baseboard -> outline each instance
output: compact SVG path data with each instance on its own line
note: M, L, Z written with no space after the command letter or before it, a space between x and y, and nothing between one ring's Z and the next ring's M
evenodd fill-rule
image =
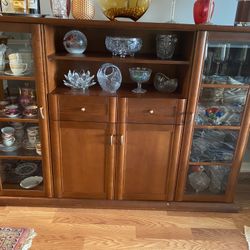
M239 212L240 208L237 204L233 203L229 203L193 202L169 202L147 201L131 201L97 200L71 199L45 198L38 198L16 197L0 197L0 206L23 206L27 206L56 207L86 208L105 209L123 209L146 210L154 210L177 211L204 212L228 212L230 213Z

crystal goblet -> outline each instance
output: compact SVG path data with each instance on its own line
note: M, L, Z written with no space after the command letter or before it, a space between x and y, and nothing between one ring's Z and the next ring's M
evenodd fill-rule
M137 88L133 89L132 92L135 93L144 93L147 91L141 87L142 83L149 81L152 71L152 70L148 68L138 67L132 67L134 68L129 68L130 77L133 81L137 82Z

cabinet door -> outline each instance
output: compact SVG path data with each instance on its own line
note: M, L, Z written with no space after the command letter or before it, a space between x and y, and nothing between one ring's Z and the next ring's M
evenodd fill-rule
M46 86L43 62L43 55L41 29L41 25L14 23L8 23L0 22L1 39L0 78L0 136L1 140L0 149L0 194L4 196L14 196L49 197L53 196L51 181L49 138L48 122L46 96Z
M66 122L54 122L58 130L59 141L58 145L59 149L55 153L59 155L55 159L60 162L55 163L56 171L56 177L60 180L56 180L58 195L59 197L80 198L97 198L101 199L112 198L113 182L113 170L114 148L112 141L113 130L113 126L105 123Z
M169 193L173 187L170 186L171 178L175 178L176 174L176 168L177 164L175 157L171 157L174 151L178 156L178 149L179 140L177 134L181 135L179 131L175 136L175 125L129 124L120 124L119 126L120 140L118 164L118 179L117 185L118 189L117 195L119 200L167 200L169 197Z

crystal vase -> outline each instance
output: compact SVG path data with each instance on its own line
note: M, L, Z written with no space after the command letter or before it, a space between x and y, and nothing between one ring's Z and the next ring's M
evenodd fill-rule
M85 19L90 20L94 18L95 10L94 5L94 1L92 0L72 0L72 16L76 19Z
M50 3L53 16L59 18L68 18L70 13L71 1L69 0L50 0Z

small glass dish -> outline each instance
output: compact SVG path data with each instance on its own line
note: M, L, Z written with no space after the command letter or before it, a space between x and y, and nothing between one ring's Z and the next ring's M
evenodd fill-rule
M132 90L133 93L136 93L141 94L146 92L146 90L141 87L142 83L149 81L152 71L152 70L148 68L134 67L133 68L129 68L130 77L133 81L137 82L137 88Z
M106 36L105 43L107 50L111 51L113 56L117 56L118 55L121 57L126 57L127 55L132 56L134 56L135 53L141 50L142 44L142 39L140 38L119 37L116 37Z
M170 93L174 92L177 89L178 85L178 80L175 78L171 79L164 74L162 73L156 73L154 79L154 86L159 92Z
M68 74L64 76L66 80L63 80L64 84L65 85L72 88L73 89L80 89L84 92L91 86L95 85L97 83L93 80L94 76L95 75L90 76L90 72L88 70L85 74L85 71L77 72L75 70L71 72L71 70L69 70Z

